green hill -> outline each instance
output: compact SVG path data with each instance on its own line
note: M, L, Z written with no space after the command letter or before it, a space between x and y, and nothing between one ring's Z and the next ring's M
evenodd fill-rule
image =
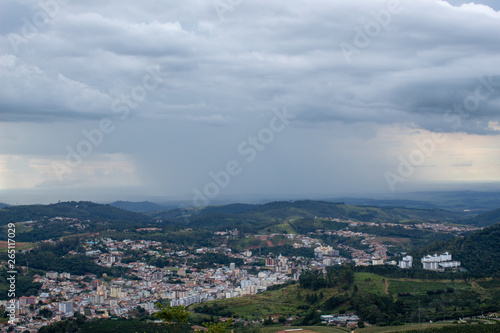
M90 202L63 202L61 203L46 205L33 205L13 206L0 209L0 229L5 230L8 223L16 223L16 241L23 242L35 242L50 238L55 239L60 237L87 233L100 232L108 230L115 230L119 231L134 227L139 227L153 225L152 219L144 215L116 208L109 205L103 205ZM5 240L7 236L7 232L1 232L0 240ZM56 219L56 217L75 219L78 221L66 221L63 219Z
M483 227L492 225L496 223L500 223L500 208L498 209L480 214L473 218L465 222L466 223L472 225L478 226L479 227Z
M263 293L249 296L217 300L189 306L190 311L211 316L228 316L232 314L236 317L251 320L273 317L284 317L297 316L292 325L314 325L319 323L319 314L330 314L356 312L365 322L380 325L401 325L405 323L413 323L435 321L445 318L449 320L478 315L500 309L500 286L491 282L496 280L430 280L390 278L375 274L355 271L353 276L349 278L349 267L339 268L328 268L326 276L319 272L302 273L298 283L287 286L279 286Z
M111 206L122 209L134 212L141 213L160 211L167 209L168 207L157 204L152 202L146 201L139 202L121 201L115 201L110 204Z
M11 223L57 217L77 218L82 220L89 219L96 221L115 220L119 220L141 222L148 222L151 220L144 215L113 207L110 205L104 205L86 201L72 202L64 202L46 205L25 205L5 207L0 210L0 225Z
M248 229L254 231L281 223L284 221L318 217L348 219L367 222L397 222L426 221L458 222L464 220L464 215L439 209L417 209L396 207L355 206L332 202L303 200L304 201L281 201L258 205L235 204L222 206L214 206L199 208L176 209L147 214L153 218L168 221L175 224L205 227L214 229L235 227Z
M461 261L461 265L467 269L472 276L487 276L500 275L500 223L491 226L462 237L458 237L447 241L433 243L414 253L417 259L426 254L435 253L441 253L447 251L453 254L453 259Z

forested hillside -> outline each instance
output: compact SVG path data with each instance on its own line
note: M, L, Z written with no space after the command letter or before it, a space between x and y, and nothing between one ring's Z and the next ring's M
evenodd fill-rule
M77 218L83 220L90 219L94 221L117 220L140 222L148 222L151 220L144 215L116 208L109 205L104 205L86 201L72 202L64 202L46 205L26 205L5 207L0 210L0 226L8 223L34 220L38 220L46 218L60 217Z
M441 253L447 251L453 254L453 259L461 261L463 267L469 270L471 276L487 276L500 275L500 223L494 225L462 237L457 237L447 241L433 243L414 253L417 259L426 254L435 253Z
M250 231L255 231L288 220L293 220L303 218L326 217L368 222L399 222L422 221L458 222L464 219L464 215L438 209L415 209L399 207L354 206L338 203L305 200L303 201L287 201L273 202L261 205L236 204L201 208L177 209L153 213L149 213L148 216L175 224L198 226L217 229L237 226Z
M496 223L500 223L500 208L495 210L483 213L465 222L468 224L475 225L479 227L489 226L492 225Z
M152 212L164 210L169 208L152 202L146 201L140 202L120 201L116 201L109 204L114 207L139 213Z

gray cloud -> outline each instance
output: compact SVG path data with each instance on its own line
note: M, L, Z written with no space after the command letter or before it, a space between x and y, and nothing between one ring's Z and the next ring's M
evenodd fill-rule
M330 182L321 181L331 167L338 175L351 174L359 188L390 165L396 143L375 142L388 128L400 126L416 130L491 136L500 133L492 123L499 120L500 100L500 9L494 1L485 0L478 4L468 4L463 1L401 0L401 13L392 15L387 25L346 60L341 44L355 45L358 32L375 21L373 13L388 9L389 1L244 1L220 16L210 1L190 1L174 4L154 1L132 2L85 1L60 4L48 19L29 38L22 33L27 21L33 22L34 15L43 11L36 0L1 2L0 55L0 73L3 87L0 91L0 123L19 132L4 131L0 154L38 154L50 159L64 157L66 146L75 147L82 138L82 130L95 128L101 119L109 117L117 128L93 152L97 154L125 154L138 165L137 171L146 182L159 184L186 192L204 180L208 171L219 167L234 156L239 143L266 125L273 110L286 106L296 117L287 132L276 141L275 156L266 148L257 162L235 184L235 191L260 186L256 179L282 186L284 191L297 192L302 188L314 191L315 184L343 183L343 189L350 188L341 175ZM159 66L163 80L122 121L113 110L113 102L142 84L150 66ZM495 85L492 91L480 90L485 98L459 113L455 106L465 104L483 79L490 76ZM312 170L295 155L321 166L314 180L289 184L285 178ZM27 146L25 137L34 131L40 135L35 148ZM373 165L373 172L355 171L357 165ZM348 142L353 152L342 151L341 142ZM369 185L374 189L380 186L378 178ZM265 174L266 165L276 169ZM315 149L330 152L314 154ZM54 184L50 178L45 184Z
M49 118L57 119L61 111L87 117L76 105L66 105L79 93L63 88L54 75L59 74L99 94L85 94L79 104L89 112L106 112L108 107L98 99L110 100L139 83L147 64L159 64L170 76L168 84L149 99L157 105L143 112L158 114L158 110L171 110L173 105L206 103L206 117L213 117L222 111L230 112L247 107L249 103L270 107L277 98L286 99L307 109L303 118L308 120L371 121L378 123L390 121L408 122L413 113L443 113L482 75L494 74L499 67L500 35L493 33L499 26L500 14L486 7L462 7L458 8L432 1L402 2L402 13L393 17L390 23L370 45L353 56L352 64L346 64L339 47L340 42L353 43L356 29L373 20L371 13L387 9L386 1L361 2L364 6L351 2L325 2L314 5L299 2L273 3L260 2L244 3L226 14L222 23L209 15L214 8L202 6L190 16L183 7L171 8L148 4L138 10L140 19L131 15L135 6L124 1L119 7L101 6L93 3L64 5L38 35L21 45L19 53L5 56L17 58L4 71L24 74L9 79L18 97L5 92L27 111L25 120L36 119L31 101L41 106L39 111L54 109ZM5 36L20 32L17 24L4 34L3 49L9 49ZM487 105L474 115L494 116L495 112ZM394 112L383 110L388 107L406 116L394 120ZM35 94L43 94L53 105L42 107L48 102ZM29 66L41 69L41 73L25 70ZM26 89L26 81L35 91Z

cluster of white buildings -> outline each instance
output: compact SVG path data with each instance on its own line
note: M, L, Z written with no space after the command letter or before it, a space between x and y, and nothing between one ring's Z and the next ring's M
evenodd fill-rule
M321 260L321 258L329 256L330 257L338 257L339 255L339 251L335 249L334 249L330 246L319 246L314 249L314 253L315 257L320 258Z
M461 261L452 261L452 255L446 251L445 253L438 255L439 254L427 255L420 259L424 270L431 270L442 271L447 268L457 268L461 266ZM398 267L405 269L412 268L413 264L413 257L409 255L405 255L398 263Z
M277 272L272 272L269 270L262 270L256 276L248 275L245 270L235 269L233 266L228 269L223 267L214 270L209 278L210 280L222 282L232 278L237 278L239 281L239 285L234 285L226 283L218 283L210 285L197 285L191 288L187 288L170 293L164 295L171 300L171 306L181 305L188 306L197 303L224 298L230 298L250 295L265 291L270 286L285 283L289 278L285 273Z
M460 261L453 261L450 253L446 252L439 255L435 254L431 255L427 255L421 259L422 265L423 265L423 269L428 270L443 270L447 268L456 268L460 267L461 263Z

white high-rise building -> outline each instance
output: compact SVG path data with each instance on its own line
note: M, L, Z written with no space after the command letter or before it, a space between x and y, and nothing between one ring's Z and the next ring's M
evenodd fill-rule
M412 267L413 257L409 255L406 256L402 258L403 259L398 262L398 265L399 267L404 269Z
M153 275L153 280L158 281L159 281L163 280L164 276L164 273L162 272L154 272Z
M60 302L59 305L59 311L63 312L65 316L71 316L74 314L73 303L74 302L71 301L67 302Z

